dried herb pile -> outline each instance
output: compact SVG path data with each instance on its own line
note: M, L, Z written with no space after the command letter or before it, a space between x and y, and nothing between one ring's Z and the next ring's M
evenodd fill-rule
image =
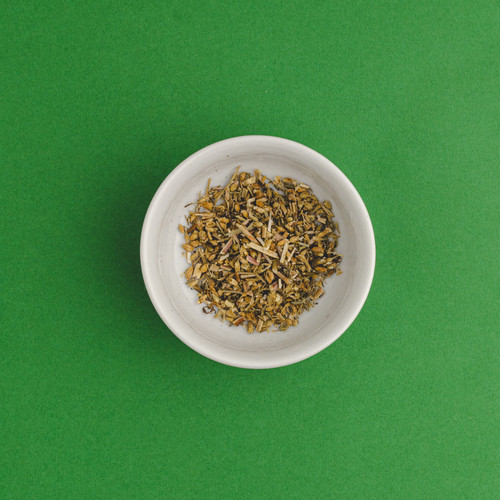
M250 333L276 328L284 330L293 325L297 325L300 314L314 305L324 292L323 283L328 276L341 273L339 266L342 256L336 252L339 235L338 225L333 219L332 206L328 201L320 202L307 185L290 178L277 177L272 181L257 170L253 174L241 172L237 168L226 186L210 187L210 179L205 194L198 199L193 210L186 216L187 226L178 226L185 238L184 249L190 266L185 272L186 283L198 292L199 303L204 303L203 311L237 326L244 325Z

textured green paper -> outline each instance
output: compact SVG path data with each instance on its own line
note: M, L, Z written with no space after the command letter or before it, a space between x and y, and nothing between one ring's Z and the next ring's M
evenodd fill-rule
M499 8L493 1L315 2L85 1L0 1L0 495L1 499L158 498L450 499L499 497L499 328ZM351 328L331 347L301 364L274 370L250 371L219 365L194 353L169 332L155 312L144 289L139 266L139 232L149 201L165 176L188 155L217 140L244 134L268 134L294 139L317 150L337 164L359 190L372 217L377 245L377 265L373 287L365 306Z

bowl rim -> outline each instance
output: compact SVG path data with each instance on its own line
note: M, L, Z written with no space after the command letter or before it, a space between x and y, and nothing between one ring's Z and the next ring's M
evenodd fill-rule
M214 361L227 365L242 368L262 369L282 367L296 363L311 357L325 349L338 339L352 324L358 315L367 299L373 281L376 258L376 250L374 232L370 217L363 200L354 186L344 173L326 157L309 147L292 140L274 136L262 135L242 135L221 140L204 147L189 156L170 172L157 189L148 207L142 227L140 241L140 261L143 278L148 295L157 313L169 329L184 343L189 347L200 354ZM262 141L302 149L315 156L319 160L326 163L337 172L351 189L352 193L362 212L368 229L369 257L369 268L362 292L356 305L342 327L332 335L324 340L319 347L314 348L292 355L285 359L278 359L274 362L269 361L259 362L254 360L247 362L234 361L224 353L208 352L180 330L177 325L171 321L169 316L160 305L156 298L156 292L151 284L150 273L153 272L154 265L151 261L147 249L154 234L151 234L151 221L155 213L160 207L159 200L177 175L182 171L187 164L210 151L219 148L223 145L243 141L261 143Z

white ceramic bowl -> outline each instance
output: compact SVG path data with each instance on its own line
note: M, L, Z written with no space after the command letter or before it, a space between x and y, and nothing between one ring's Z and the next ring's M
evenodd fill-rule
M246 368L271 368L295 363L316 354L334 342L353 322L366 300L373 278L375 262L375 242L370 218L363 202L356 190L342 172L327 159L308 147L286 139L267 136L242 136L215 143L193 154L172 171L158 189L150 205L143 225L140 250L142 271L147 290L154 306L165 323L185 344L206 357L225 364ZM186 204L196 201L198 193L205 190L208 178L212 178L212 186L226 183L238 165L245 171L261 170L267 177L288 176L309 184L320 200L331 200L335 217L339 224L341 234L338 250L344 256L341 266L343 274L329 278L325 283L325 293L316 306L301 316L298 325L284 332L256 333L250 334L242 327L231 327L202 312L202 305L197 304L197 294L186 285L183 274L188 264L182 254L183 237L177 225L185 222Z

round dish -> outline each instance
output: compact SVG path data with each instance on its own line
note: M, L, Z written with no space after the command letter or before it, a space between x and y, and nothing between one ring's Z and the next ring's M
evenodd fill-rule
M325 157L304 145L286 139L267 136L241 136L217 142L193 154L172 171L158 189L148 209L142 229L140 253L142 271L148 294L159 315L174 334L195 351L211 359L229 365L245 368L271 368L291 364L305 359L324 349L337 339L352 323L364 304L372 282L375 264L375 243L372 225L364 203L354 187L344 174ZM335 217L340 229L338 252L344 255L341 267L343 273L325 280L325 293L314 308L300 316L299 325L284 332L255 333L250 334L242 327L232 327L202 312L202 305L197 303L197 293L186 285L183 273L188 266L182 252L183 236L178 229L188 211L184 206L197 200L198 193L204 191L209 177L212 185L226 184L235 168L240 165L242 171L252 171L258 167L267 177L288 176L308 184L319 199L331 201Z

